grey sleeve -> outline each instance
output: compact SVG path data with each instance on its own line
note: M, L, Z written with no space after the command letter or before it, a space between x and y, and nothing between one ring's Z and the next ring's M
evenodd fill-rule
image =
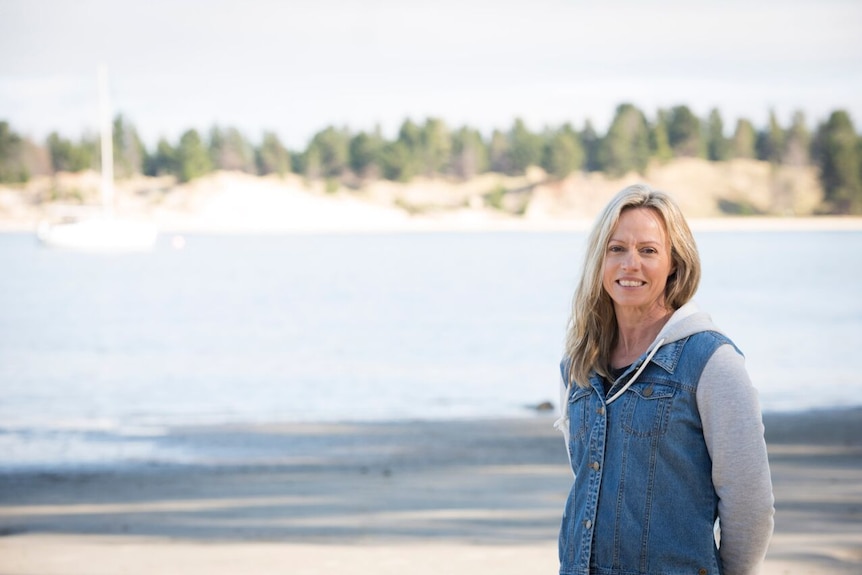
M561 373L560 380L560 417L554 422L554 427L562 433L564 439L564 443L569 462L571 469L571 454L569 450L569 439L570 441L569 428L568 399L568 386ZM573 468L572 472L574 476Z
M712 460L712 479L719 498L720 551L724 575L747 575L757 573L764 558L774 527L774 499L761 413L757 392L753 386L744 364L744 359L731 345L723 345L714 354L703 371L696 395L706 444Z

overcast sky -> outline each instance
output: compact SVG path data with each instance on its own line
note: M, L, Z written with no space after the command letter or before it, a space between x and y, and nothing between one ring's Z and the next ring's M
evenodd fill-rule
M702 117L717 106L729 130L739 116L762 126L773 108L785 124L796 109L805 111L811 128L835 109L848 109L858 129L862 129L862 4L857 0L655 0L578 1L574 0L354 0L0 0L0 120L8 120L15 131L41 140L52 130L76 139L84 130L98 131L98 65L108 65L114 111L125 114L150 146L162 135L173 141L188 127L206 131L214 124L237 127L256 143L264 129L274 130L290 148L302 148L315 132L331 124L367 131L379 124L390 138L407 116L420 123L428 116L440 117L452 127L467 123L487 133L494 128L508 128L517 116L534 129L571 122L579 129L587 118L604 131L618 103L633 102L652 119L657 108L686 104Z

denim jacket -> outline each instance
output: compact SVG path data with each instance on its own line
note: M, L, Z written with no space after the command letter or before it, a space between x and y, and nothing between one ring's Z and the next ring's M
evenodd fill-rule
M561 575L629 575L660 574L719 575L724 571L715 536L720 497L715 488L712 462L698 406L697 388L705 367L718 348L728 344L739 354L729 339L717 331L705 329L657 343L615 381L606 398L602 378L593 372L588 387L567 386L567 406L561 421L575 478L566 503L559 539L560 569ZM772 497L764 446L755 463L766 469L765 486L754 486L766 501L756 511L763 517L752 549L743 551L755 565L763 557L772 529ZM564 383L568 381L568 361L560 363Z

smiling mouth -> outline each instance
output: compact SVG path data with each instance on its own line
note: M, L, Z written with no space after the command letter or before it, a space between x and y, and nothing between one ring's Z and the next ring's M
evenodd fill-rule
M644 286L646 282L642 281L626 280L618 280L618 284L624 287L639 287Z

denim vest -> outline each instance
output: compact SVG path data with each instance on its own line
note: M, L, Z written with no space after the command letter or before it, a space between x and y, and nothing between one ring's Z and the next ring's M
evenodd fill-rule
M696 388L707 361L722 344L734 344L718 332L706 331L661 346L630 388L611 404L607 404L601 376L591 374L589 387L570 386L568 398L569 452L575 479L566 504L559 540L560 571L561 575L634 575L653 574L720 575L722 568L714 536L718 499L712 482L711 463L696 402ZM646 358L642 357L616 381L610 393L621 387ZM561 365L564 381L568 381L569 363L564 360Z

